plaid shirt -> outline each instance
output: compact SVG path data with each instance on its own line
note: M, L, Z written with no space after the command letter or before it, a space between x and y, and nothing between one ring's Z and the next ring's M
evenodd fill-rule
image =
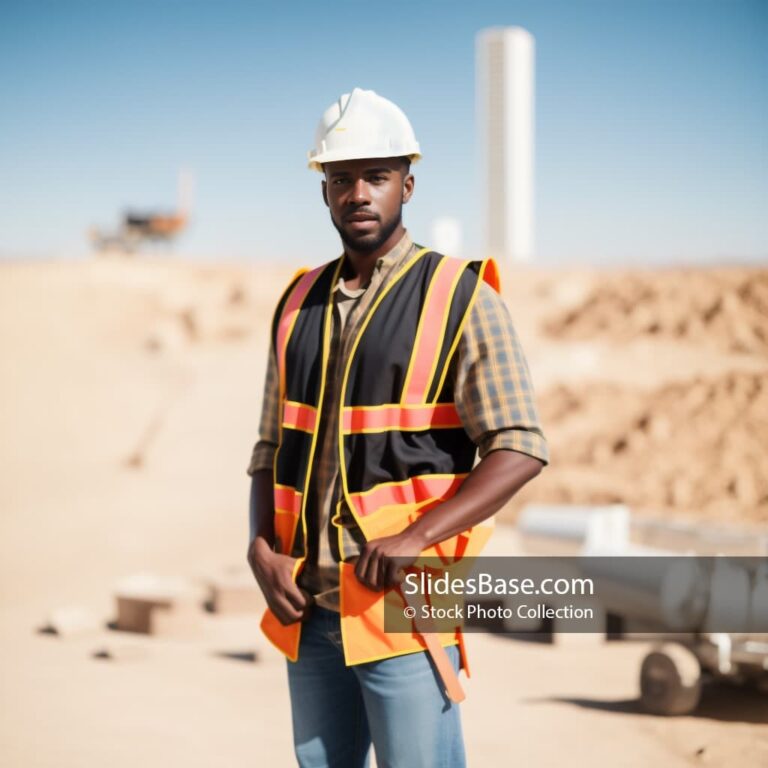
M547 445L540 426L527 364L507 308L500 296L485 281L481 283L450 367L453 378L455 404L467 434L477 446L480 459L495 449L520 451L548 463ZM318 439L307 497L307 559L298 581L311 594L329 591L338 585L338 562L359 553L364 540L341 494L337 446L338 414L333 406L337 400L343 362L347 359L358 328L378 292L418 249L407 233L392 250L378 259L369 284L355 292L347 289L341 276L333 292L334 309L325 394L320 413ZM260 425L260 439L254 447L248 471L249 476L261 469L271 469L278 441L280 412L277 363L274 348L270 346ZM303 534L299 526L293 553L297 557L304 555ZM340 498L339 529L331 522L332 512ZM333 599L323 605L339 608Z

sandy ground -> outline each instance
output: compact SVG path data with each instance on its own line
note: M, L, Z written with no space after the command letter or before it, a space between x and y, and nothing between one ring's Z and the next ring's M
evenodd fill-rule
M200 612L197 630L185 637L154 638L102 629L66 639L39 632L53 608L82 605L103 623L115 617L113 590L117 581L139 570L186 578L201 589L212 572L244 562L246 539L247 462L257 431L269 320L276 295L295 270L292 266L270 269L141 260L0 265L0 463L0 590L1 667L0 762L3 766L290 765L290 722L283 659L260 638L256 615L226 617ZM628 501L639 514L715 521L744 531L765 532L768 515L765 388L766 352L765 271L728 269L722 273L633 273L629 276L523 271L506 275L505 295L528 354L553 452L552 466L501 516L512 520L523 500ZM634 644L548 646L474 634L469 641L473 673L463 711L470 765L666 766L768 764L768 698L748 691L711 686L695 715L665 720L642 714L636 701L638 668L646 646ZM662 321L687 295L700 320L681 329L679 316ZM630 467L642 466L646 480L640 493ZM634 317L636 303L649 305L651 316ZM99 659L93 654L107 648L118 658ZM683 452L689 461L672 463L670 458ZM722 461L733 450L740 461Z

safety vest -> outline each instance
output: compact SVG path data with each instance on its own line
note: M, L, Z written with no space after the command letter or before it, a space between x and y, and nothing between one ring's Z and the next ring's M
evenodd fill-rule
M366 540L399 533L422 514L454 495L473 467L477 448L464 430L454 402L449 366L482 279L499 291L498 273L494 260L462 261L423 249L414 254L379 291L358 328L344 367L339 399L338 437L339 469L343 498ZM329 352L333 306L332 293L341 271L344 256L310 271L300 271L278 302L272 326L272 341L277 357L282 418L274 466L274 526L278 551L290 554L300 525L306 546L306 495L317 445L319 410L323 398ZM384 628L385 603L402 612L405 602L399 587L377 592L366 588L356 579L353 563L339 563L341 630L346 665L353 665L423 650L426 642L419 633L385 633ZM478 525L421 552L424 557L440 557L446 565L479 553L490 535L492 524ZM302 623L284 626L268 608L260 625L269 640L292 661L298 658ZM441 645L459 644L462 668L469 673L461 629L440 633ZM293 575L295 581L307 555L297 560ZM339 527L338 508L332 522Z

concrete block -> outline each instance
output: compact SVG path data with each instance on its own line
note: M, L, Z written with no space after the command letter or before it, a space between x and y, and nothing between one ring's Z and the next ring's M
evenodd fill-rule
M117 630L154 635L167 635L182 636L195 633L199 627L201 612L195 601L191 587L181 580L165 578L143 573L132 576L120 583L116 588L117 618L116 626Z

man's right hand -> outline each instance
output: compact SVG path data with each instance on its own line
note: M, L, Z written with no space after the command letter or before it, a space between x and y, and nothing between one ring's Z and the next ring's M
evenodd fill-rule
M257 537L250 544L247 555L248 562L270 609L284 626L304 620L311 605L311 601L292 579L296 558L273 551L265 540Z

